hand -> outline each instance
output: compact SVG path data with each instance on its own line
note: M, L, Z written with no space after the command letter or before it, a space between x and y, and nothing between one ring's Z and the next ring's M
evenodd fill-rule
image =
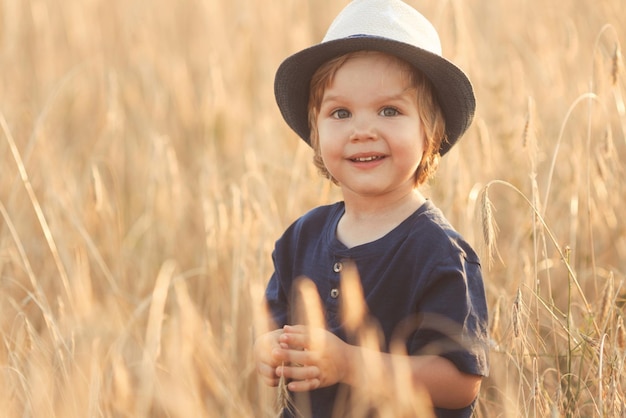
M332 385L344 380L349 372L350 346L332 333L320 328L313 328L301 325L285 326L278 338L280 347L272 349L273 358L279 362L275 374L291 380L288 384L288 389L294 392L307 391Z
M281 349L281 343L279 342L279 338L283 331L281 328L273 331L263 334L256 339L253 350L256 363L257 370L263 381L270 386L277 386L279 382L279 377L276 373L277 367L283 362L273 355L275 350ZM283 348L287 349L288 347L285 343L282 347Z

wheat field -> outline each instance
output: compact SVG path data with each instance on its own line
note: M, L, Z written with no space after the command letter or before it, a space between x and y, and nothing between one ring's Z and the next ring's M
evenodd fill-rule
M338 190L315 173L310 150L284 125L273 99L273 72L284 57L321 39L329 23L347 2L326 0L108 0L0 0L0 409L2 417L275 417L277 393L258 382L250 348L264 321L261 303L264 287L272 271L271 254L274 242L293 220L311 207L338 199ZM626 417L626 331L624 327L626 295L626 164L626 75L622 50L626 40L624 0L410 0L440 31L445 55L466 70L474 84L478 105L475 121L462 141L443 160L437 176L424 191L482 255L490 314L491 375L483 381L476 417Z

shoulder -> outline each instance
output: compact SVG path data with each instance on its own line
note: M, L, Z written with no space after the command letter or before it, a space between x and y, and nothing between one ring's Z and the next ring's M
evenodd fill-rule
M451 224L440 209L434 205L431 201L427 201L417 214L410 232L409 236L416 240L420 241L423 245L428 245L431 250L430 254L437 254L442 257L449 256L456 256L460 255L467 261L478 264L480 263L478 256L472 247L463 237Z
M296 220L287 228L286 233L295 230L300 230L310 228L317 228L329 222L333 218L343 212L343 202L338 202L333 204L316 207L310 210Z
M339 202L329 205L320 206L310 210L293 222L285 231L277 242L278 245L282 243L290 245L295 241L299 241L305 239L310 239L312 235L319 235L328 228L330 227L334 219L340 216L343 211L343 203Z
M344 213L344 206L343 202L337 202L332 204L315 207L307 212L295 221L294 224L306 226L312 224L317 224L322 223L333 217L336 214Z

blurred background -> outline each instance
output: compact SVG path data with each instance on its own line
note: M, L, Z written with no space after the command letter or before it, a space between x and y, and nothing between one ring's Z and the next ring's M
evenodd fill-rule
M275 416L275 392L258 383L250 355L265 285L272 271L271 254L274 242L291 222L312 207L339 199L338 189L315 173L311 150L284 124L273 99L273 74L283 58L321 40L330 22L348 1L313 0L153 0L0 0L0 407L6 417L212 417ZM483 384L476 416L624 416L626 228L622 207L626 199L626 120L623 46L626 8L622 0L449 0L443 1L409 0L439 29L445 55L466 71L473 82L478 104L475 120L465 137L443 160L437 176L424 191L482 255L491 316L492 372Z

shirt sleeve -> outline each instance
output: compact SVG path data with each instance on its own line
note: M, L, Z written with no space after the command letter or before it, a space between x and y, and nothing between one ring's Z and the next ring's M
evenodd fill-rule
M413 332L408 340L407 347L409 354L436 354L448 359L462 372L484 376L488 376L488 342L487 329L488 317L483 283L479 262L467 259L463 253L459 253L436 266L432 272L429 285L418 303L417 315L413 324Z
M266 288L265 295L265 299L272 319L277 329L280 328L287 324L289 308L287 293L289 292L283 288L283 284L280 278L278 270L276 268L270 279ZM275 257L276 257L275 252L272 257L276 267Z

